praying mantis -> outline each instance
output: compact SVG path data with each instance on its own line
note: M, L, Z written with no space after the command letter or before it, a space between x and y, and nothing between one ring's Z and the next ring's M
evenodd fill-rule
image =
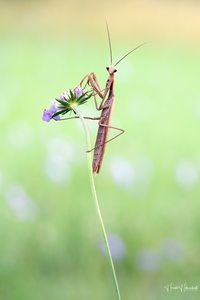
M84 76L84 77L80 83L81 87L85 79L87 79L87 83L91 86L94 92L94 97L96 109L101 112L100 118L95 118L99 120L99 125L95 145L95 147L89 151L94 151L93 162L93 173L99 173L102 163L106 147L106 143L111 141L123 134L126 131L117 127L111 126L111 119L112 115L113 105L115 101L114 90L114 84L115 74L117 71L116 66L126 57L130 54L137 49L141 47L147 43L143 43L131 50L113 65L112 60L112 51L111 40L109 30L107 22L106 25L109 43L110 57L110 66L106 67L107 72L109 73L105 88L103 91L100 88L97 78L96 74L93 72L88 75ZM113 129L119 131L119 133L110 139L107 139L108 135L108 129ZM101 98L101 102L99 106L98 106L95 93ZM109 96L106 98L107 94Z
M99 173L102 163L105 151L106 145L109 142L115 139L121 135L125 132L123 129L117 127L111 126L111 119L112 115L113 105L115 101L114 88L115 73L117 72L116 66L126 57L137 49L141 47L147 43L142 43L127 53L121 58L113 65L112 56L112 50L110 34L107 22L106 26L107 32L109 45L110 59L110 65L106 69L108 72L108 76L105 87L103 90L100 88L96 74L92 72L88 75L84 76L80 83L80 87L83 87L84 80L86 80L86 85L85 83L84 89L88 84L92 88L95 105L97 110L102 112L101 113L100 117L93 118L91 117L83 117L86 119L95 120L99 121L98 125L98 129L96 138L95 147L87 152L94 151L93 161L92 165L93 173ZM108 139L108 133L109 129L113 129L119 131L114 137ZM101 103L98 105L96 97L98 95L101 99ZM70 118L66 119L80 118L77 116Z

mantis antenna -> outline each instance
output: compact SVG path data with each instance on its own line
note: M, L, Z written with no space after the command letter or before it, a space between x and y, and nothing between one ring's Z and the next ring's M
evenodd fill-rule
M110 62L112 66L112 50L111 41L109 29L107 21L106 20L106 24L108 39L109 43L110 57Z
M130 54L139 48L148 43L146 42L145 42L141 44L136 47L123 56L122 58L117 61L117 64L116 62L114 66L116 66L118 64L125 58Z

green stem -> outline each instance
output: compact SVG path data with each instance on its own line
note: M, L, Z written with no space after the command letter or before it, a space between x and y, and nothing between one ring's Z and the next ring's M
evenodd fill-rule
M93 173L92 166L92 161L91 152L87 152L88 164L90 179L92 194L95 202L96 208L100 223L103 236L108 256L111 266L114 281L117 294L118 298L118 300L121 300L121 297L117 278L113 261L108 241L107 234L105 228L104 222L102 217L98 199L95 186ZM87 145L87 150L91 150L91 144L89 130L85 121L83 117L77 109L78 108L72 108L79 117L82 123L85 133Z

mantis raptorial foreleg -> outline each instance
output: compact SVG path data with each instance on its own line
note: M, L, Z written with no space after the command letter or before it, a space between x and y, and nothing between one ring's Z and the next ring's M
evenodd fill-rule
M95 92L103 99L104 98L104 94L101 91L97 78L96 74L93 72L88 75L84 76L80 83L81 88L82 86L82 85L85 79L87 79L86 83L84 87L86 87L88 83L89 84L90 84Z
M99 106L98 105L96 98L96 96L97 95L93 94L95 105L95 106L98 111L101 110L101 105L102 107L101 103L102 105L102 100Z
M102 91L101 89L98 82L96 74L93 72L88 75L84 76L80 83L80 85L81 87L83 83L86 78L88 78L87 79L86 83L85 88L87 84L90 84L92 88L95 93L93 94L95 102L95 105L97 110L101 110L107 94L109 89L106 87ZM98 105L95 97L96 95L97 93L102 100L99 106Z

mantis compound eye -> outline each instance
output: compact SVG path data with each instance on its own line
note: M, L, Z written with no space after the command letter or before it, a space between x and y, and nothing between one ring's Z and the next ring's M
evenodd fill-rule
M115 73L118 71L115 69L114 72Z
M106 70L109 71L109 67L106 67Z

